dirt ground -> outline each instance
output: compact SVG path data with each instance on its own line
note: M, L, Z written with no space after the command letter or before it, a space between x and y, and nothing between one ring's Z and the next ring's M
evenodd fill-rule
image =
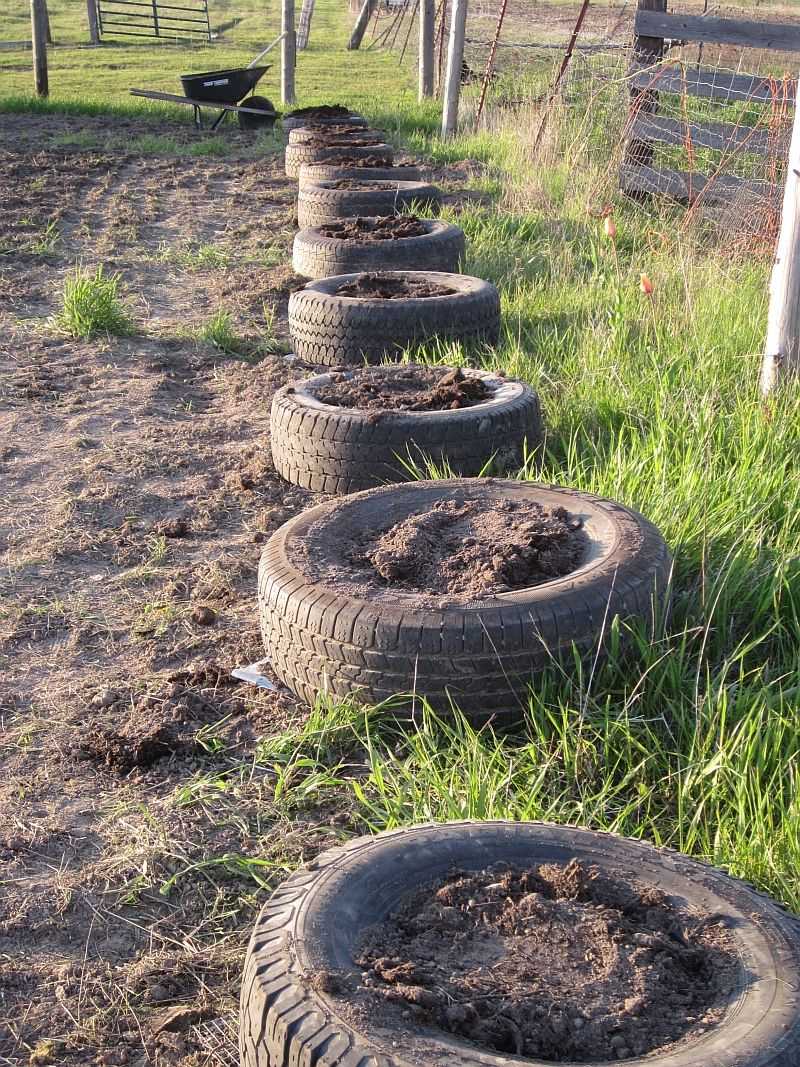
M263 657L255 610L255 575L262 542L277 525L312 502L311 495L282 483L271 466L268 425L271 394L295 374L285 356L287 296L299 283L288 265L295 185L283 176L277 152L257 159L248 136L226 129L234 153L224 158L135 154L124 146L146 143L154 127L114 121L111 141L105 120L4 116L0 136L4 194L0 201L0 680L1 810L0 971L0 1064L229 1065L235 1063L236 998L244 947L266 887L341 835L348 813L289 813L272 802L274 772L257 764L257 743L303 714L284 691L268 693L231 680L230 669ZM70 340L53 323L65 275L77 263L119 272L138 332L124 339ZM245 356L230 357L196 336L200 326L221 307L229 312ZM159 131L189 144L191 128Z

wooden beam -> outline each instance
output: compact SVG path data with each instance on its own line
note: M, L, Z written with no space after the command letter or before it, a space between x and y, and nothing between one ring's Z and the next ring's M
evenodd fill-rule
M770 298L766 341L760 381L762 394L768 395L780 381L790 375L796 379L800 376L800 107L795 112L783 200L781 225L770 287Z
M793 80L771 80L760 75L742 74L733 74L706 68L686 68L676 65L660 65L634 72L629 79L629 84L636 89L656 89L660 92L691 95L702 98L729 101L749 100L756 103L769 104L785 100L789 103L794 103L797 95L797 82Z
M442 127L442 137L454 136L457 128L459 100L464 53L468 7L468 0L453 0L445 82Z
M704 204L730 204L735 200L743 206L749 201L752 206L763 206L777 199L779 192L775 186L769 182L740 178L729 174L707 175L641 166L623 164L620 169L620 188L623 193L636 195L647 194L663 195L682 202L691 204L702 198Z
M686 40L735 45L748 48L800 52L800 27L796 24L785 24L705 16L695 16L640 9L636 15L634 25L636 34L679 40Z
M45 0L31 0L31 17L34 85L37 96L44 98L49 95L47 48L46 40L47 30L47 16Z
M687 122L658 115L640 114L634 118L629 131L629 136L643 141L682 146L690 142L693 147L721 151L770 157L783 154L789 147L789 132L781 130L777 135L764 126L752 127L723 123L711 123Z
M295 100L296 35L295 28L295 0L281 0L281 29L283 36L281 44L281 101L285 104L293 104Z
M420 100L432 97L434 92L434 68L435 6L435 0L420 0L419 49L419 87L418 94Z
M358 50L362 41L374 9L377 8L378 0L364 0L347 45L348 50Z

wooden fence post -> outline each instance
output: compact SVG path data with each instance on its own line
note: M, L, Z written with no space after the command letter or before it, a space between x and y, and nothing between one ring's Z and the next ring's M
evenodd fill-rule
M787 165L781 224L771 281L767 333L760 383L762 394L767 396L786 375L800 376L800 101L796 101L793 128Z
M435 25L435 0L420 0L419 49L419 100L432 97L434 90L434 47Z
M281 102L285 104L293 104L295 100L296 35L295 28L295 5L294 0L281 0L281 7L282 15L281 30L284 35L281 44Z
M665 46L663 38L637 35L634 39L634 65L638 67L647 67L657 64L663 58ZM626 144L622 163L642 166L650 166L654 152L651 142L630 138ZM642 90L633 88L630 92L631 106L630 111L631 123L639 113L655 113L658 109L658 93L653 89ZM667 8L667 0L638 0L637 10L665 12Z
M96 4L96 0L87 0L87 15L90 43L96 45L100 43L100 37Z
M459 99L463 64L468 6L468 0L453 0L453 4L445 81L442 126L442 137L449 137L455 134L457 128Z
M348 50L358 50L362 41L374 9L377 7L378 0L364 0L347 46Z
M34 82L37 95L43 98L49 96L47 48L46 42L47 26L46 0L31 0L31 20Z

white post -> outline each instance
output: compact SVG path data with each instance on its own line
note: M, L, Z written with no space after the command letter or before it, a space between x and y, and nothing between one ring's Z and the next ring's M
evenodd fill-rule
M761 392L766 396L787 374L800 375L800 99L796 103L792 137L787 165L781 224L771 281L766 343L760 378Z
M453 0L445 82L442 127L442 137L452 136L457 131L458 109L465 43L468 0Z
M435 0L420 0L419 47L419 100L433 96L434 88L434 47L435 25Z
M295 74L296 52L295 11L295 0L281 0L282 19L281 26L283 37L281 45L281 101L285 104L293 104L295 100Z

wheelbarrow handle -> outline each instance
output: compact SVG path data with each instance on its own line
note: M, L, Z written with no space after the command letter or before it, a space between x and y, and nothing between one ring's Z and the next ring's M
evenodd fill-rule
M279 43L286 37L287 33L286 31L282 33L269 45L250 62L245 69L249 69L257 65L260 59L267 54Z

